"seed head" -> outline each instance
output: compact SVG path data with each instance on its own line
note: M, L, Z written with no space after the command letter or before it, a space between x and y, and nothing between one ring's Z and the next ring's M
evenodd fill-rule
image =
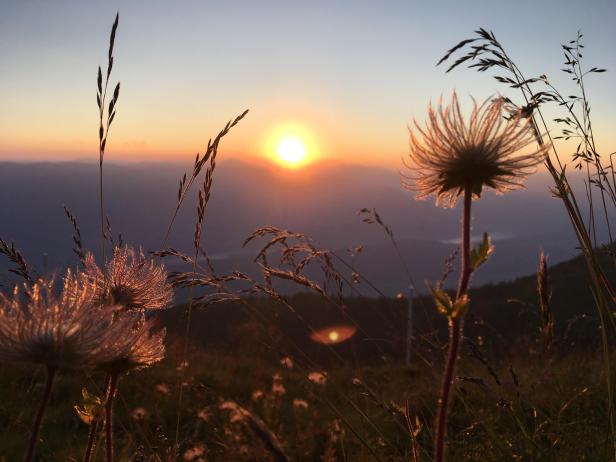
M163 265L158 265L151 259L147 259L141 251L137 252L128 246L114 248L113 257L106 265L106 274L103 273L96 263L92 254L88 253L85 259L85 270L82 276L85 282L97 288L97 300L102 304L110 304L123 306L127 310L138 311L163 309L172 301L172 288L167 282L167 273Z
M25 284L21 290L17 285L11 296L0 295L0 359L6 361L35 363L62 370L89 368L112 357L113 347L117 342L118 332L109 328L116 307L94 305L93 298L96 289L94 285L84 286L69 272L63 282L62 288L59 294L54 290L54 279L38 280L30 285Z
M166 333L165 329L156 329L156 318L151 318L146 320L143 314L123 313L113 321L111 328L123 332L122 339L115 344L112 358L98 364L99 368L109 373L118 374L147 367L162 360L165 355L164 339Z
M417 199L422 199L432 194L436 196L437 205L441 203L448 208L456 204L458 196L469 189L475 199L479 198L484 187L489 187L500 193L523 187L523 181L545 157L548 146L543 146L527 154L518 155L517 152L536 141L531 119L524 117L502 98L488 99L479 105L473 99L473 110L467 123L462 115L456 93L453 92L451 103L446 108L440 103L437 111L430 104L425 129L415 122L415 129L410 129L410 145L409 162L405 163L410 171L403 181L406 188L418 192Z

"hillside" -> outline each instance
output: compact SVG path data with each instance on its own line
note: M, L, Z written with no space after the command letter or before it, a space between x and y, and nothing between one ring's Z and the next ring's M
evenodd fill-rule
M266 298L247 299L242 303L228 302L195 310L192 319L193 340L208 351L222 351L241 354L271 356L272 351L287 351L294 354L306 353L317 359L332 360L338 355L361 361L368 359L379 362L385 357L394 360L403 359L406 330L407 299L349 297L345 299L345 309L338 307L315 295L303 293L289 296L296 313ZM540 319L537 304L536 275L530 275L508 282L481 286L471 291L471 308L467 316L465 334L469 339L490 345L493 352L503 352L515 345L522 348L536 348ZM588 283L583 258L577 257L548 268L552 297L551 305L556 325L556 336L563 347L592 347L598 338L596 313ZM422 295L414 300L416 347L420 351L430 350L435 339L446 336L446 323L436 312L431 298ZM351 341L330 348L313 343L309 337L311 330L340 325L357 326L358 331ZM183 325L183 305L164 313L164 321L174 333ZM481 270L490 271L490 262Z

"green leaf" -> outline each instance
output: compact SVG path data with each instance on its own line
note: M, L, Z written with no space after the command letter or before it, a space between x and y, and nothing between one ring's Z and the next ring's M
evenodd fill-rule
M494 246L492 245L491 240L488 234L484 232L482 242L477 246L472 249L470 255L470 265L473 272L480 266L488 260L494 250Z
M88 392L85 386L82 390L83 406L75 405L74 408L79 418L85 423L89 425L94 419L99 420L103 418L104 414L104 410L101 398Z
M428 286L433 296L438 312L450 319L456 319L464 316L469 306L470 300L467 294L464 294L453 302L449 294L439 288Z
M446 292L441 289L437 287L432 287L428 285L429 289L433 296L438 312L447 317L451 316L453 308L453 303L450 297Z

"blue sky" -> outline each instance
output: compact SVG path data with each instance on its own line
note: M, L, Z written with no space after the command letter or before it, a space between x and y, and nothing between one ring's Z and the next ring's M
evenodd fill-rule
M449 74L434 65L446 50L481 26L493 30L527 75L545 73L561 87L574 89L560 72L562 57L559 44L575 37L578 28L584 32L587 65L616 69L615 32L616 2L521 1L517 2L473 1L462 2L374 1L291 1L159 2L1 1L0 6L0 97L4 107L0 114L0 157L60 159L86 156L96 151L95 75L98 64L105 61L109 29L116 11L120 11L114 76L122 82L121 99L109 149L119 160L158 158L183 160L192 157L227 120L247 107L252 112L226 144L230 157L266 157L266 140L279 124L299 124L311 133L321 157L347 162L374 163L394 168L405 153L408 140L406 126L414 117L423 120L427 103L453 90L482 99L504 88L488 76L461 68ZM611 73L594 76L588 83L598 137L607 150L616 150L615 138L611 133L616 121L616 82Z

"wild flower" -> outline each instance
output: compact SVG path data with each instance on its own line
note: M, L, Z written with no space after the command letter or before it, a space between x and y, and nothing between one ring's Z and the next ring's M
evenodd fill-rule
M97 367L114 375L125 373L130 371L147 367L162 360L165 354L164 338L166 333L165 329L155 330L156 320L152 318L147 320L141 315L124 314L115 321L112 327L124 333L123 340L116 343L113 357L106 361L99 363Z
M186 450L183 455L183 459L186 461L193 461L197 462L206 460L202 457L206 455L206 447L202 444L198 444Z
M38 280L30 286L24 285L22 290L16 285L11 297L0 294L0 359L12 362L26 362L45 365L56 370L66 370L90 368L113 357L115 344L120 336L115 330L109 329L115 307L93 307L93 296L96 290L94 285L84 286L69 272L64 280L61 292L58 295L54 289L54 279Z
M164 383L160 383L156 385L155 390L159 393L166 395L170 394L171 389L170 388L168 384Z
M313 371L315 372L310 372L307 377L310 382L320 385L325 385L327 382L327 376L325 372Z
M288 356L284 356L280 361L280 363L284 368L289 369L293 369L294 365L294 362L292 358Z
M219 409L229 411L229 419L230 423L235 423L244 422L246 418L246 413L243 408L240 407L236 402L227 400L220 404Z
M130 415L133 420L143 420L147 417L148 413L146 409L142 407L137 407L131 411Z
M277 372L273 375L272 380L272 386L271 391L274 396L282 396L286 394L286 389L283 383L282 382L282 376Z
M197 414L198 419L199 419L204 422L208 422L209 421L211 417L211 413L206 409L202 409L198 411Z
M418 192L418 198L424 198L432 194L436 196L437 203L451 208L465 190L469 190L475 199L479 198L484 187L489 187L501 193L522 187L523 180L544 160L548 145L535 148L527 154L517 155L519 151L536 141L532 120L524 117L522 111L516 111L502 98L489 98L479 105L473 99L473 109L467 123L462 115L455 90L450 105L443 107L441 100L437 111L430 104L428 110L428 120L424 129L415 121L415 130L410 129L410 150L408 167L411 173L406 176L404 183L407 188Z
M109 303L122 306L129 310L158 310L166 307L172 300L172 288L167 282L167 274L164 267L145 257L141 251L137 252L128 246L114 247L113 258L106 264L105 273L96 263L94 257L90 252L86 255L84 264L85 268L82 278L98 290L96 296L100 303Z
M116 307L94 305L93 298L96 291L96 285L83 285L80 279L73 277L69 271L58 294L54 287L54 279L39 279L31 284L24 284L23 293L17 285L10 296L0 295L0 360L15 362L27 362L47 366L47 379L40 405L33 424L25 460L27 462L33 460L38 437L45 412L52 390L57 371L90 368L102 362L108 361L115 355L118 342L122 337L122 331L109 328L113 321L113 317Z
M297 409L308 409L309 405L307 401L303 399L294 399L292 405L293 403L293 407Z
M143 313L124 312L116 315L110 330L122 333L121 339L114 345L114 354L112 358L98 364L99 368L107 373L105 412L105 436L107 460L113 462L114 458L113 437L113 405L119 379L121 375L130 371L147 367L163 359L165 354L164 338L166 333L164 329L160 330L155 330L156 322L153 318L146 320ZM96 433L96 427L92 424L91 435ZM92 452L89 444L86 452Z
M493 248L487 233L477 248L471 250L471 209L473 199L479 199L484 187L489 187L501 194L513 189L522 187L522 182L546 156L548 145L543 145L524 155L517 152L535 141L536 132L531 118L522 111L516 110L502 98L488 99L478 106L475 101L469 121L465 121L458 103L457 94L453 92L451 104L445 108L440 104L437 112L430 104L428 111L428 121L424 129L415 122L416 131L422 136L421 142L411 128L410 133L410 163L406 166L412 170L405 183L408 188L418 192L418 198L424 198L432 194L436 196L437 205L441 203L448 207L454 206L459 196L463 195L461 254L461 269L457 292L454 300L438 286L431 289L438 311L447 317L449 325L449 348L441 387L434 440L434 462L444 462L446 431L452 385L463 327L463 317L469 306L468 285L473 274L491 255Z

